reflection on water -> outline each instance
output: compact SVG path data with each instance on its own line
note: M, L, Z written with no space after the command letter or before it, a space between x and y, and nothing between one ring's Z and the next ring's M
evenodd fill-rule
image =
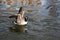
M14 25L13 27L9 27L9 30L12 32L26 32L24 31L28 30L28 26L26 25L21 26L23 25Z
M56 12L56 8L55 5L51 5L53 6L51 7L49 12L51 13L49 15L54 17L58 16Z
M51 1L50 5L45 9L49 9L49 15L55 17L59 16L58 15L56 11L57 11L56 5L57 1L58 0L53 1L55 0L51 0Z

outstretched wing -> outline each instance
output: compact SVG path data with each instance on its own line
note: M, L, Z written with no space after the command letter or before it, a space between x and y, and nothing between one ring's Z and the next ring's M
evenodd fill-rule
M10 16L8 17L10 18L17 18L17 15L12 15Z

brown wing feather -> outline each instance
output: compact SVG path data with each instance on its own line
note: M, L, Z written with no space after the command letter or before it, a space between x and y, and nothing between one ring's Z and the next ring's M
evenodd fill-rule
M9 18L16 18L18 16L16 15L13 15L9 16Z

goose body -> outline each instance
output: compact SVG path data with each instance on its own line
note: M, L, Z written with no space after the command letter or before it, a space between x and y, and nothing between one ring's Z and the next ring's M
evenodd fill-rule
M25 13L22 7L20 7L19 12L16 14L8 17L11 18L15 18L14 24L18 25L19 27L20 25L20 30L18 27L18 30L27 32L27 26L25 27L23 26L27 25L28 21L27 22L28 17L26 17L28 16L24 17L24 13ZM16 28L17 30L17 27Z
M14 22L14 24L21 25L26 25L27 23L28 22L18 23Z
M16 20L15 22L14 20L14 24L21 25L25 25L29 22L25 21L27 20L25 16L25 18L23 17L22 19L20 14L18 14L18 16Z
M22 7L19 9L19 10L18 14L10 16L9 18L15 18L16 21L14 21L14 24L21 25L25 25L29 22L27 22L27 17L24 17L24 13L25 13Z

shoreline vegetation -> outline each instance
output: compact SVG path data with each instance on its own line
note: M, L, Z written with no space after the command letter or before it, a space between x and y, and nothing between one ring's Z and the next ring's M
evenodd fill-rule
M5 0L0 0L0 5L5 5L16 6L41 6L42 4L41 0L19 0L21 1L17 0L13 0L15 1L11 0L7 0L3 1Z

